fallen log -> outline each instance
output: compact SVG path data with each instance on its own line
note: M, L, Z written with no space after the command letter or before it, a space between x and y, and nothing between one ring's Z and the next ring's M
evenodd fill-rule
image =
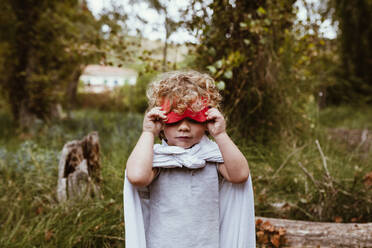
M266 232L274 234L274 228L279 231L275 233L285 232L283 236L285 240L281 243L280 247L353 247L372 247L372 223L337 223L315 222L292 220L260 217L256 217L256 230L259 226L258 232ZM273 234L272 237L265 237L265 241L276 240L276 239L271 238L275 236ZM260 237L257 235L257 244L260 244ZM279 234L275 234L278 238Z
M57 191L57 199L61 202L70 199L79 199L81 200L86 199L92 196L98 196L100 193L100 183L101 179L99 157L99 139L97 131L90 133L81 140L76 140L68 142L64 145L59 162L59 167Z

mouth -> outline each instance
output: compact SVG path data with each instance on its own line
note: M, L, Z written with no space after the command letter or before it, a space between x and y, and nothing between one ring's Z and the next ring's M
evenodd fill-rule
M175 138L182 140L187 140L191 138L192 137L186 136L178 136Z

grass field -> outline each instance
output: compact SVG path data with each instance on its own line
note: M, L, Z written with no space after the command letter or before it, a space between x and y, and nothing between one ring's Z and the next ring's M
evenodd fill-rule
M141 131L142 115L113 112L103 112L82 110L73 112L73 118L46 126L40 124L27 134L18 134L7 113L0 113L0 247L124 247L123 201L122 193L125 162ZM356 129L354 130L372 129L372 108L356 109L344 107L321 110L312 134L299 139L282 142L280 146L268 147L251 143L243 139L235 139L250 163L251 173L254 184L256 215L323 221L362 222L372 221L372 192L366 186L364 178L367 173L372 171L372 143L368 150L361 150L361 145L351 146L329 134L334 128ZM103 199L93 199L88 202L57 204L56 193L59 154L64 144L68 141L81 138L91 131L98 131L100 136L101 152Z

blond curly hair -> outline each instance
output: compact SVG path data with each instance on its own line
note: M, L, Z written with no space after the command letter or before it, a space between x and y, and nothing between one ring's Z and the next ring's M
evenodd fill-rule
M202 73L192 70L187 71L175 71L164 73L156 80L149 84L146 94L149 101L149 109L161 106L166 103L171 107L165 111L169 112L172 111L176 113L181 114L188 108L195 112L202 110L205 106L209 106L219 108L222 98L220 94L213 78L207 74Z

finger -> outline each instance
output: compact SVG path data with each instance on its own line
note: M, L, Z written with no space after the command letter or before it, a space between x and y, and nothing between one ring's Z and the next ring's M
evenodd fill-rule
M166 112L164 111L163 111L162 107L155 107L151 109L154 110L161 111Z
M163 119L163 120L167 118L167 117L164 112L165 111L161 111L159 108L155 108L151 110L149 110L151 111L147 114L148 118L153 119L151 120Z
M162 112L166 112L164 111L163 111L161 107L156 107L152 108L149 112L160 112L158 111Z
M209 109L206 113L206 115L218 115L221 113L217 110L219 109L213 108Z
M163 120L167 119L167 116L163 115L165 114L155 113L150 113L148 116L149 119L154 120Z
M207 120L211 120L219 118L221 118L221 114L217 111L210 111L207 115Z
M212 114L210 114L205 118L208 120L214 120L218 117Z
M163 111L161 107L155 107L151 109L150 112L163 113L165 113L164 109Z

